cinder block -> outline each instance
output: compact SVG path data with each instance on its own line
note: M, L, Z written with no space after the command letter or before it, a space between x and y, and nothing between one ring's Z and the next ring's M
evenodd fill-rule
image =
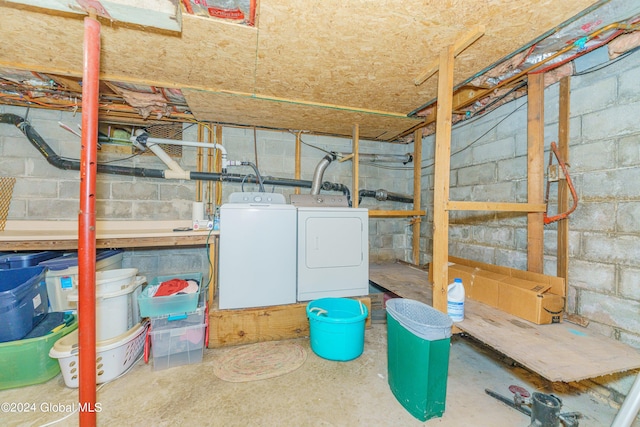
M97 220L132 219L134 218L133 213L133 207L134 203L130 201L96 200L96 216Z
M137 181L135 182L116 182L111 184L111 195L114 200L157 200L159 195L158 182L143 182Z
M602 171L589 173L582 176L582 200L598 200L635 199L640 198L640 185L631 185L629 184L640 182L640 168L631 168L627 169L619 169Z
M497 177L498 181L510 181L526 179L527 177L527 158L523 156L497 161Z
M495 261L492 261L492 263L497 265L501 265L522 270L527 270L527 258L526 253L517 251L513 251L502 249L495 249Z
M473 227L472 232L473 240L476 242L498 247L501 248L514 248L514 231L512 228L502 227L497 227L490 225L481 225L479 226Z
M66 200L58 199L33 199L28 201L27 206L27 213L28 219L41 219L45 220L52 219L52 213L55 212L56 220L78 220L78 201L71 199Z
M569 281L570 286L607 294L611 294L615 292L616 286L615 266L612 264L608 264L584 261L576 259L572 259L569 264Z
M457 185L467 185L488 184L496 181L496 167L495 163L487 163L483 164L461 168L457 170Z
M609 108L582 115L582 138L586 141L600 140L609 138L613 135L618 135L622 136L637 132L638 130L637 112L639 108L639 102L621 105L614 105Z
M571 167L569 173L577 174L586 171L590 171L607 169L611 169L616 163L616 142L610 139L606 139L578 145L570 147L570 158L569 163L574 166Z
M0 159L0 176L19 177L25 175L26 171L25 165L25 161L26 160L14 157L2 156Z
M589 233L585 232L582 237L583 241L583 260L608 263L616 263L621 262L633 266L640 266L640 236L619 234L615 235L600 233Z
M620 268L619 291L621 297L628 298L640 301L640 268L636 268L621 266Z
M505 159L513 157L515 152L513 136L488 143L472 147L472 155L474 163L484 163L497 160Z
M638 61L637 55L632 55L625 60L627 67L624 73L620 74L618 78L619 80L619 102L624 102L629 101L635 103L637 103L640 98L640 88L638 84L640 80L640 61Z
M618 146L618 166L636 166L640 165L640 133L637 133L620 139Z
M579 312L582 315L597 322L622 329L636 334L640 333L640 318L637 314L640 309L640 303L636 301L585 290L581 292Z
M513 201L515 194L515 183L511 182L501 182L499 183L474 186L472 189L472 200L479 201L487 201L498 202Z
M605 109L611 106L616 102L617 96L617 80L615 75L610 77L591 81L588 86L577 86L571 89L571 112L575 115L582 115Z
M133 218L137 220L161 220L184 219L191 218L192 210L192 205L183 201L175 201L171 202L167 201L137 201L133 203Z
M640 202L636 201L634 202L620 202L618 205L618 209L616 215L616 227L619 232L628 233L640 233Z
M570 228L573 230L596 231L601 231L606 232L613 231L615 227L616 206L616 202L600 202L580 201L576 210L569 216Z

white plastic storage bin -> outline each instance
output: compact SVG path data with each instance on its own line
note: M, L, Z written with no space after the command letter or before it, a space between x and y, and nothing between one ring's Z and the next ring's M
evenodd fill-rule
M182 365L197 363L201 362L206 339L207 327L205 308L201 306L194 312L181 315L160 317L151 319L151 328L149 333L151 340L151 353L153 360L153 370L160 370Z
M71 252L57 258L42 262L38 265L48 268L45 277L49 299L50 311L73 311L77 310L76 304L68 301L68 295L77 290L78 282L78 256L76 252ZM105 250L96 252L96 271L102 271L122 268L123 250L118 249L116 250Z
M123 374L136 362L143 352L149 321L135 325L123 334L106 341L100 341L96 343L96 383L101 384L112 380ZM48 353L50 357L58 360L66 387L75 388L79 387L78 334L77 329L56 342Z
M124 333L134 325L140 322L141 318L137 302L138 297L141 292L141 286L146 280L146 276L133 276L133 280L125 287L113 290L108 287L103 289L101 285L96 288L96 340L101 341L108 340ZM77 304L78 298L77 291L68 295L69 301ZM97 283L100 282L103 275L113 275L109 272L96 272Z

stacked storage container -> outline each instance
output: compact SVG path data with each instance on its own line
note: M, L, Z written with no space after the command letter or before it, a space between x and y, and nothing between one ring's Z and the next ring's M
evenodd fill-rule
M69 333L78 326L74 316L65 317L63 313L48 313L48 297L45 282L45 268L38 266L39 262L59 256L61 252L45 251L40 252L0 253L0 326L0 367L0 390L45 382L59 373L58 363L48 357L49 350L57 339Z
M78 283L78 256L76 252L70 252L56 258L48 260L43 260L40 265L47 268L46 277L47 290L49 297L50 311L72 311L78 309L75 302L68 301L68 295L77 291ZM123 252L122 248L114 250L102 250L96 252L96 271L104 271L122 268Z
M141 292L141 286L147 279L143 276L137 276L138 270L133 268L96 271L96 350L97 354L96 371L98 384L117 378L130 368L142 353L149 322L143 322L138 309L137 299ZM76 330L67 336L57 341L49 353L52 358L58 359L65 383L69 387L78 387L77 355L78 334ZM78 301L77 291L65 291L67 301L72 304Z
M208 322L203 295L201 291L202 273L186 273L173 276L160 276L151 281L141 294L138 300L141 315L150 318L151 323L150 336L151 352L154 370L160 370L176 366L197 363L202 361L207 332L206 327ZM164 296L154 296L155 292L162 283L167 282L174 279L178 279L197 282L198 286L198 291L194 293L182 293Z

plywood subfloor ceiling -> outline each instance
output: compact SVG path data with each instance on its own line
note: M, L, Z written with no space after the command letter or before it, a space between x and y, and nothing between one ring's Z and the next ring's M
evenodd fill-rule
M437 74L418 87L413 82L445 48L477 24L485 25L485 34L456 59L454 81L460 83L593 5L594 0L411 0L399 2L392 0L259 0L256 27L241 26L217 20L182 14L182 33L173 34L102 23L102 79L181 89L195 118L200 120L343 135L351 135L355 124L360 125L360 138L390 140L419 123L419 119L406 117L409 113L437 96ZM82 76L83 22L78 18L10 7L0 0L0 66L77 77Z

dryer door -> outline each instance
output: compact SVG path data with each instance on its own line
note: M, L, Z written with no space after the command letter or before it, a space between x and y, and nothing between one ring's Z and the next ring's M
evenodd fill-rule
M307 268L317 268L359 266L363 261L363 249L362 244L363 238L362 221L358 218L335 218L313 217L306 220L305 234L306 242L305 263Z
M338 208L298 208L298 301L305 301L325 297L340 297L368 295L368 212L364 209Z

